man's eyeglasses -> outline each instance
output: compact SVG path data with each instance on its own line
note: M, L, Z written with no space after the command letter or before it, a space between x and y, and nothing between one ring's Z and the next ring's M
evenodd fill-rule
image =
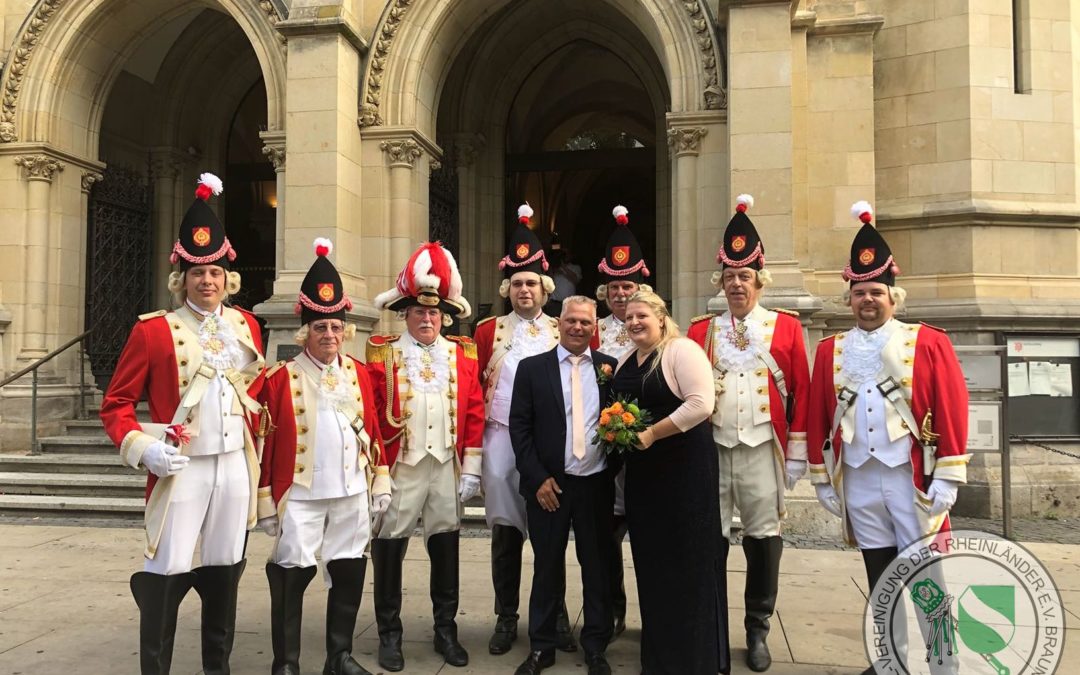
M318 334L323 334L330 332L336 335L344 334L345 326L341 323L316 323L311 325L311 330Z

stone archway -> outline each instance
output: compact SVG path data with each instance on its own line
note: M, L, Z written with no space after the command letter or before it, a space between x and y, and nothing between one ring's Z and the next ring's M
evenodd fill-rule
M484 300L493 284L484 271L501 245L501 234L506 208L501 186L492 184L503 176L503 138L508 104L500 96L512 98L531 58L542 59L565 23L603 43L620 45L627 59L648 63L637 68L650 86L657 117L658 174L657 221L686 223L672 230L661 244L665 260L660 266L669 269L671 257L685 254L696 261L671 279L676 307L688 313L704 305L697 278L711 262L699 253L712 243L699 244L698 200L726 201L727 180L707 181L700 176L705 169L725 167L724 94L712 23L699 3L658 0L606 0L588 5L562 0L544 3L542 8L510 2L468 3L451 4L426 0L394 0L383 14L364 76L360 123L370 169L381 169L384 194L389 193L390 208L383 212L365 212L365 225L385 247L387 261L404 260L412 243L426 236L426 202L418 186L427 184L431 161L440 161L451 143L462 183L461 221L479 230L461 253L468 291ZM501 32L516 33L519 48L512 53L478 53L475 36L485 36L484 44L507 44L497 39ZM477 71L490 70L486 96L462 96L464 84L479 92ZM448 95L462 102L451 114L458 118L450 127L444 123ZM454 79L454 67L469 60L470 77ZM394 262L374 274L391 284ZM675 162L668 158L669 133L675 133ZM696 161L703 150L717 158L710 163ZM613 23L631 37L604 28ZM461 172L461 157L473 164ZM706 182L708 190L698 193L697 184ZM703 238L718 239L720 234L709 232ZM674 199L678 194L692 194L694 198ZM705 143L709 126L716 129Z
M233 27L251 58L251 72L266 83L266 128L280 131L284 118L285 40L274 30L279 18L271 2L176 0L93 0L86 2L37 0L28 10L0 79L4 94L0 107L0 154L17 158L0 168L0 180L26 181L9 202L9 227L22 234L28 255L0 271L0 283L23 281L21 295L4 294L2 306L12 314L13 335L4 344L4 369L31 361L84 329L85 313L88 200L94 185L102 179L102 131L112 94L124 72L157 39L172 45L184 36L171 29L186 16L207 12L228 18L205 27L209 34L223 24ZM140 124L155 124L152 133L142 135L142 149L130 146L142 171L170 185L169 190L155 190L155 217L173 229L180 183L187 185L196 168L183 165L186 160L203 158L225 142L222 138L209 140L192 155L189 134L191 116L182 113L188 102L161 97L158 107L148 106ZM225 85L244 66L227 63L214 78L212 62L187 67L187 76ZM69 377L75 373L74 351L50 365L51 372ZM184 83L184 67L164 61L160 73L175 85ZM178 85L173 93L182 97L196 90ZM114 144L108 154L122 155L121 145Z

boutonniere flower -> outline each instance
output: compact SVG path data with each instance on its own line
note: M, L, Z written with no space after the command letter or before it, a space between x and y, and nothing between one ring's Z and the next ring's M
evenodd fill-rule
M596 367L596 371L597 383L600 385L606 384L611 378L613 374L612 365L604 363Z

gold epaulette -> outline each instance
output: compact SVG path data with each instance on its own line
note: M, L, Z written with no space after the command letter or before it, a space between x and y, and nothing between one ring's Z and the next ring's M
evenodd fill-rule
M365 361L368 363L384 363L387 359L387 355L391 348L391 344L399 339L400 335L372 335L367 341L365 353Z
M155 318L164 316L167 314L167 310L160 310L156 311L139 315L138 320L140 321L144 321Z
M795 310L786 309L778 308L774 308L773 311L791 316L797 318L801 317L800 316L799 312Z
M277 372L286 365L287 362L284 360L280 360L266 371L266 379L268 380Z
M710 320L717 315L714 313L709 313L702 315L700 315L691 319L690 323L692 324L697 323L701 321Z
M476 343L471 338L464 336L448 335L446 338L460 345L465 353L466 358L473 360L477 360L478 358Z
M944 329L924 322L920 322L921 325L928 328L938 331L942 333L948 332Z
M559 322L558 318L554 317L548 317L552 327L554 328L558 328Z

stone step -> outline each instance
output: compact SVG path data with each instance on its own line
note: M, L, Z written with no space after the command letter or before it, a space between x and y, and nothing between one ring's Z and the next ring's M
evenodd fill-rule
M130 475L145 478L145 471L133 469L121 463L118 455L115 451L110 454L44 454L38 455L0 454L0 471L37 473Z
M133 521L142 520L145 501L141 498L53 496L29 495L0 495L0 515L25 517L29 516L48 518L80 518L87 517L99 519Z
M116 456L118 450L108 437L103 434L99 436L56 436L39 438L41 452L45 454L55 453L68 454L106 454Z
M65 436L74 437L88 437L103 438L107 437L100 419L95 417L87 420L72 420L64 422Z
M144 401L137 404L136 409L136 418L141 422L149 422L151 419L148 403ZM96 420L100 420L100 404L88 405L87 414L89 419Z
M117 497L138 498L145 495L145 478L139 475L67 473L0 472L0 494L15 495L34 495L64 497Z

